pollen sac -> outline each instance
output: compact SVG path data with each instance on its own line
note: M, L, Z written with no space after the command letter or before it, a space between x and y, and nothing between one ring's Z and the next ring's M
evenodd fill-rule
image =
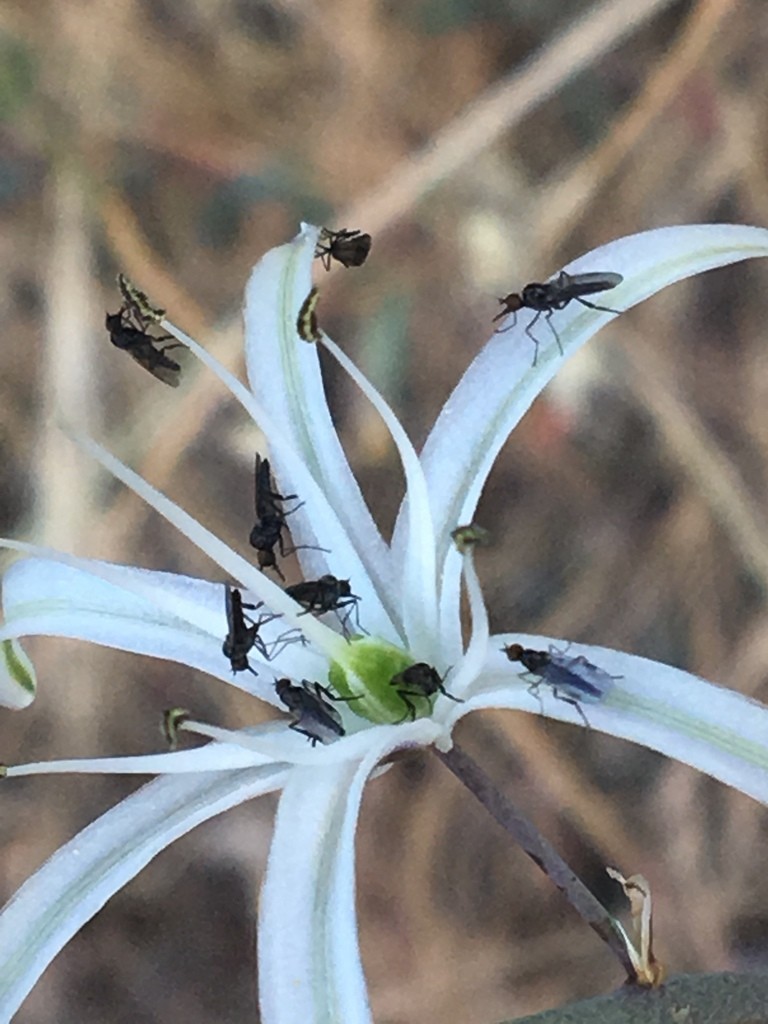
M521 644L511 644L502 649L510 661L521 663L530 674L538 677L528 686L528 691L539 700L538 690L542 684L550 687L555 698L571 705L576 709L587 727L589 723L581 706L581 702L596 704L602 701L613 687L617 678L595 665L583 656L570 656L551 645L548 652L523 648Z
M299 311L296 324L296 329L299 336L303 340L310 343L316 343L321 341L322 337L318 323L316 309L319 298L319 290L314 286L302 304Z
M124 301L123 307L126 311L130 311L147 323L159 323L165 316L165 310L152 304L145 293L133 284L120 272L117 276L117 282Z
M482 527L473 523L468 525L458 527L451 532L451 537L457 549L462 555L466 554L476 546L486 546L490 541L490 533Z
M176 750L178 743L178 736L180 727L184 721L188 720L190 716L190 712L186 709L178 707L166 710L163 714L162 727L162 733L167 743L170 750Z

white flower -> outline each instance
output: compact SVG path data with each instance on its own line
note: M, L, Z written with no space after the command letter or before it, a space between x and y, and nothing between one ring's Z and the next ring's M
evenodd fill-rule
M159 851L199 823L250 798L280 789L281 797L261 901L259 955L261 1014L267 1024L371 1021L355 919L354 836L363 787L385 757L400 746L450 746L453 727L462 716L480 708L511 708L540 713L524 664L504 656L507 644L542 652L562 642L543 637L491 636L470 549L462 556L450 536L457 526L470 523L493 461L515 425L564 360L553 336L544 329L535 367L525 327L532 314L522 309L515 328L493 336L449 398L419 457L390 408L328 337L321 341L377 407L401 455L407 491L390 545L380 536L345 458L324 395L316 347L297 337L296 317L309 291L318 229L305 227L293 242L267 253L254 270L246 295L246 353L250 390L241 385L193 341L164 322L225 382L268 437L270 459L282 493L296 493L304 503L289 518L298 553L307 579L328 573L351 580L366 634L349 641L332 618L306 615L281 587L94 442L80 437L80 445L161 513L222 568L217 583L87 560L7 540L4 546L28 554L7 571L3 585L5 674L0 680L0 699L9 707L24 707L34 696L34 674L17 638L33 634L73 637L194 666L281 708L273 683L280 677L317 682L355 700L336 704L346 735L316 746L282 722L233 732L194 722L186 726L214 741L197 749L150 756L45 763L11 767L8 776L61 771L157 774L156 779L92 823L26 882L0 915L0 1019L9 1020L46 966L73 934ZM614 679L587 708L591 727L662 751L762 800L768 799L768 712L763 706L679 670L619 652L573 644L564 658L586 657L597 669L586 680ZM568 273L599 271L624 275L607 304L624 310L674 281L700 271L768 252L768 231L736 226L696 226L655 230L614 242L573 262ZM267 640L290 628L300 629L308 644L288 643L270 662L253 649L248 655L259 674L233 671L221 648L227 629L224 584L235 579L246 601L283 616L263 628ZM572 303L552 318L566 358L613 315ZM580 709L542 685L537 693L546 714L581 725ZM471 640L463 650L459 614L462 577L472 616ZM417 695L424 677L443 686L447 694ZM415 687L391 680L419 663Z

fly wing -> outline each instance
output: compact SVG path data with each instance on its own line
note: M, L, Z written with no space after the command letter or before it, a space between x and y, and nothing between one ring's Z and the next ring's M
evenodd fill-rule
M297 723L302 730L324 744L331 742L343 736L345 732L340 715L336 709L318 700L316 704L303 707L297 716Z
M603 699L615 683L610 675L583 656L574 657L552 651L551 659L544 675L544 681L572 697L587 702L597 702Z
M138 342L126 349L135 361L153 375L158 380L172 387L178 387L181 379L181 366L166 356L152 345L150 338L143 344Z
M554 654L542 675L543 682L572 699L589 703L595 703L600 701L604 695L604 690L600 687L584 672L583 667L576 664L580 659Z
M586 683L592 685L603 697L614 687L616 677L611 676L608 672L592 663L582 655L571 659L573 663L571 669Z
M228 627L229 637L232 637L235 631L235 623L237 616L235 591L229 584L225 584L225 609Z
M567 288L572 297L577 297L581 295L588 295L612 289L619 285L623 280L623 276L613 272L593 272L567 276Z

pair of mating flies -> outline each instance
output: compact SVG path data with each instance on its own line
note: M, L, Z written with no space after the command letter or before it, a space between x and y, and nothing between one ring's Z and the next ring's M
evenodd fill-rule
M562 356L563 352L561 341L551 322L553 312L564 309L572 300L595 310L618 313L622 311L590 302L584 296L595 294L615 288L623 281L622 275L612 272L600 272L573 274L561 271L554 280L543 283L530 283L519 293L511 293L498 300L504 308L493 318L495 322L509 315L515 317L509 327L499 328L496 333L502 333L515 325L518 311L525 309L533 310L535 315L525 328L525 332L533 342L535 347L533 365L537 364L539 341L531 330L543 315L556 341Z
M312 745L332 742L344 736L345 732L341 716L332 703L358 701L359 696L342 697L334 695L329 688L318 683L304 680L298 685L292 684L288 678L276 680L275 688L279 698L291 714L293 720L288 727L308 737ZM409 718L415 721L416 711L412 698L429 699L439 692L457 702L462 702L447 692L443 685L443 679L435 668L425 663L416 663L393 676L390 682L407 709L401 721Z

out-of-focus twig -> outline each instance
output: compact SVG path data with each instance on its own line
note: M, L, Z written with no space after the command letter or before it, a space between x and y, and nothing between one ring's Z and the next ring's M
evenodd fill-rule
M504 828L565 896L573 908L610 948L625 969L629 980L635 978L635 971L627 952L624 936L613 918L568 866L554 848L499 790L488 775L463 751L455 745L447 752L436 751L438 757L484 806L498 823Z
M541 190L535 201L536 207L530 218L536 225L537 243L542 253L552 252L584 216L590 204L625 158L640 142L655 120L678 96L682 85L700 64L703 57L714 41L722 38L718 33L726 19L732 15L739 0L702 0L691 13L675 45L670 48L648 79L628 110L614 125L597 147L568 172L559 171L555 182Z
M693 482L717 521L727 533L744 565L759 582L764 591L768 591L768 522L757 506L732 462L689 405L677 394L666 365L650 346L642 344L642 338L628 333L627 327L620 341L622 358L621 379L643 403L662 434L667 449L677 462L681 472Z
M596 6L504 79L490 88L451 123L433 135L424 150L403 160L382 183L350 205L339 219L339 223L362 224L372 233L380 232L402 217L434 186L474 160L528 114L552 96L577 74L612 49L659 11L671 5L672 0L611 0Z

